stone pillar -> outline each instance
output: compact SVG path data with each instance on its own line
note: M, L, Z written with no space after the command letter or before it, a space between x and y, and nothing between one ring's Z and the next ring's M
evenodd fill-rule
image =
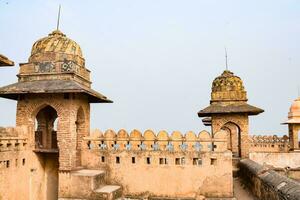
M288 124L289 132L289 137L290 147L292 150L297 149L299 149L299 136L300 128L300 124Z

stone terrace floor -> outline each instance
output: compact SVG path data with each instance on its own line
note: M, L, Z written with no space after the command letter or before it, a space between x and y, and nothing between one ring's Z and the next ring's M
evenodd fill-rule
M241 182L239 178L234 178L234 183L233 181L234 189L234 195L237 200L258 200L254 195L250 193L250 191L246 188L245 187Z
M241 182L239 178L238 177L233 179L234 189L234 197L236 198L225 198L226 200L230 199L243 200L260 200L253 195L251 193ZM144 200L141 198L142 199L125 198L121 199L124 200ZM222 200L224 199L216 198L209 198L209 200Z

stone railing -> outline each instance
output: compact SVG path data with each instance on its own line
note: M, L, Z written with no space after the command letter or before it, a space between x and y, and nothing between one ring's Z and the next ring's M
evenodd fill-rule
M250 152L288 152L289 150L289 140L288 136L284 135L283 137L279 137L275 135L273 136L266 136L258 135L254 135L249 137L250 141Z
M169 135L166 131L159 131L157 135L151 130L145 131L143 135L139 130L134 130L129 133L122 129L116 133L112 130L108 130L103 133L98 130L93 131L90 136L84 138L83 147L84 149L95 150L107 150L120 151L124 150L131 151L140 151L144 150L151 151L205 151L217 151L221 152L227 150L227 146L226 131L221 131L216 133L214 138L211 138L211 135L206 131L202 131L197 135L193 132L189 131L184 135L176 130Z
M269 169L265 166L259 164L249 159L245 159L240 162L239 166L240 168L239 175L246 186L250 189L251 193L255 195L258 199L265 200L296 200L300 199L300 183L284 176L278 173L273 170Z

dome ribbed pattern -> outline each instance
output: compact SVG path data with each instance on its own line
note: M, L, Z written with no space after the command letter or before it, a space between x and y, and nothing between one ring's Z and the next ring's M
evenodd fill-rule
M216 78L215 79L212 84L212 90L213 92L232 91L244 91L244 88L243 83L240 77L236 76L231 72L227 70L225 70L221 75Z
M82 57L82 52L80 46L74 41L66 37L67 36L60 31L58 30L55 30L46 37L40 39L34 43L31 52L31 54L30 59L38 54L49 53L60 53L77 56Z
M212 84L211 101L214 102L219 102L238 101L247 101L247 97L245 89L243 85L243 82L240 77L237 76L228 70L225 70L221 75L214 79L213 83Z

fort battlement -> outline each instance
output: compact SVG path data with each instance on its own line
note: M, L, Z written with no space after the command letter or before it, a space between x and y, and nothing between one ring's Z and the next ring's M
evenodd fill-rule
M0 127L0 152L9 151L19 151L23 150L27 147L28 139L24 136L27 131L27 129L23 127L16 127L18 128L12 127Z
M232 153L227 148L227 132L222 130L216 133L213 138L209 132L201 130L199 134L189 131L184 134L178 131L174 131L170 133L163 130L156 132L152 130L147 130L143 132L135 129L129 132L123 129L116 131L110 129L103 132L96 130L91 132L90 136L83 138L81 159L83 167L93 169L104 169L108 172L108 179L110 184L119 185L123 185L123 194L126 196L141 197L145 191L144 183L147 183L147 191L149 196L170 197L185 197L194 198L197 193L204 196L225 197L232 197ZM209 175L213 170L214 176ZM176 186L180 182L180 187ZM220 185L220 187L215 187L215 185ZM182 180L185 180L183 184Z
M131 150L135 151L137 150L160 151L201 151L205 152L210 151L217 151L221 152L227 150L227 146L226 131L220 131L212 138L209 132L205 131L201 131L198 135L189 130L185 135L178 131L174 131L170 134L164 130L160 131L156 134L153 130L146 130L142 135L142 132L138 130L134 129L129 134L126 130L122 129L116 132L110 129L103 133L98 130L94 130L89 136L84 138L83 147L84 149L115 150Z
M254 136L249 136L250 144L250 152L288 152L290 148L289 141L289 137L285 135L281 137L279 137L276 135L271 136L263 135L252 135Z
M265 136L249 136L249 116L261 114L263 110L247 103L248 98L242 79L227 69L213 81L212 86L210 104L198 112L198 116L202 118L203 124L211 127L211 133L206 131L182 133L178 131L168 132L163 130L156 132L152 130L140 131L136 129L129 131L123 129L116 131L110 129L103 132L97 130L90 132L90 103L113 103L110 99L91 88L90 72L86 67L80 46L57 29L34 43L27 63L20 64L17 82L0 88L0 97L17 100L16 119L16 128L0 128L0 200L5 199L12 200L16 199L33 200L97 199L114 200L120 197L131 197L137 199L197 199L210 198L229 199L233 198L233 176L238 175L240 158L249 158L257 162L285 170L289 167L296 169L287 175L298 179L299 154L300 150L298 137L300 129L300 98L293 103L288 117L289 137ZM252 173L254 168L257 169L262 167L250 160L241 164L242 177L253 185L260 184L252 190L259 197L259 192L270 193L275 197L280 189L292 189L295 184L271 172L263 178L260 173ZM284 181L284 184L274 183L266 179Z

